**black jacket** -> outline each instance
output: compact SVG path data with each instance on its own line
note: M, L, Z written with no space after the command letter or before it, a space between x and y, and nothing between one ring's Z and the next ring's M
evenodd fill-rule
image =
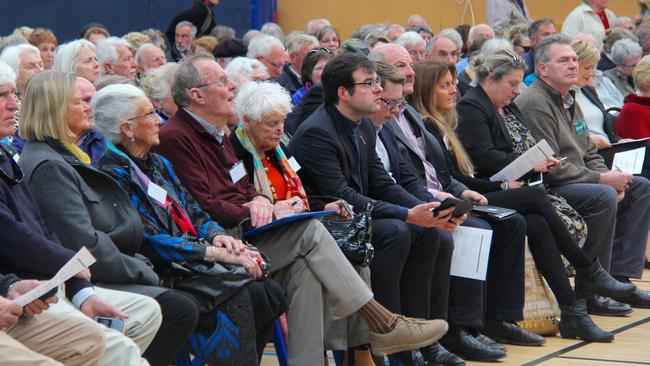
M426 189L425 184L416 174L413 169L400 153L397 140L394 132L392 126L388 125L384 125L378 134L388 154L391 168L390 173L393 179L405 189L405 190L423 201L429 202L434 200L432 194Z
M459 121L457 133L476 168L478 177L489 178L518 157L513 151L511 137L497 110L481 86L479 85L471 89L461 100L457 106ZM513 103L508 107L512 108L514 114L522 121L524 120L517 107Z
M305 95L297 106L290 112L285 121L285 131L292 136L298 128L316 109L323 104L323 88L320 83L311 87L309 91Z
M197 29L196 39L205 35L209 35L216 24L214 20L213 11L211 6L206 6L201 0L195 1L192 8L183 11L174 16L167 29L165 34L169 41L168 48L173 48L175 41L175 29L177 24L182 21L188 21L195 25Z
M299 89L303 87L303 85L299 79L290 68L290 64L285 64L283 67L283 72L275 81L287 90L288 90L290 95L293 95Z
M409 193L396 183L385 170L375 151L376 132L369 120L361 119L359 129L360 166L361 176L357 175L353 146L344 123L352 123L342 119L334 106L322 105L297 130L289 146L290 150L301 166L299 174L304 185L309 188L311 195L340 197L353 205L357 210L365 208L369 202L374 202L373 217L406 219L407 209L424 202Z
M435 169L437 178L442 185L443 190L457 197L459 197L463 191L468 189L465 185L459 182L452 177L446 165L444 155L443 149L435 138L426 129L419 113L411 106L407 106L404 112L404 115L410 123L412 128L416 129L423 136L426 148L427 156L427 161L431 163ZM398 125L396 119L388 123L393 127L398 143L399 150L402 155L410 164L421 179L425 181L425 169L422 161L410 145L406 137Z

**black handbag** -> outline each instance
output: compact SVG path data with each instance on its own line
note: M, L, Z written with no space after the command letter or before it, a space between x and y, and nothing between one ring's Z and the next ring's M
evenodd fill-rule
M372 228L372 220L371 215L373 207L372 202L369 202L364 212L359 213L354 215L352 219L344 219L337 217L324 216L320 218L321 222L332 236L343 253L353 265L364 267L368 266L371 262L374 256L374 248L371 243L372 236L371 232Z

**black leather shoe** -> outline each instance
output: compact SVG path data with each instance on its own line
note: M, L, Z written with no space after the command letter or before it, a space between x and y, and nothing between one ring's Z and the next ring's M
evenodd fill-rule
M430 365L455 366L461 366L466 365L464 360L452 353L445 349L441 344L436 342L429 346L420 349L422 355L424 359L428 361Z
M483 361L481 362L496 361L505 357L506 353L498 349L487 346L480 342L470 334L460 327L451 327L447 334L439 341L446 349L467 360L474 361Z
M607 316L623 316L628 314L632 312L632 309L630 305L615 300L607 297L595 296L586 299L587 312L592 315Z
M506 346L479 332L476 332L472 334L478 341L490 347L498 349L502 351L507 352L507 350Z
M560 304L561 316L559 328L562 338L573 339L579 338L584 341L599 342L611 342L614 338L614 334L605 331L598 327L592 320L587 313L586 308L585 299L581 299L570 305Z
M417 350L406 351L397 353L389 356L390 359L396 359L404 366L430 366L430 364L426 361L421 353Z
M642 308L650 308L650 292L641 290L637 286L633 294L624 297L616 298L616 300L630 305L631 307Z
M608 297L620 297L629 295L634 293L635 285L628 282L620 282L603 269L597 258L589 267L583 268L576 268L575 285L575 291L579 298L597 295Z
M538 346L546 343L545 338L520 327L515 323L503 321L487 320L486 323L486 327L481 331L487 336L498 342L522 346Z

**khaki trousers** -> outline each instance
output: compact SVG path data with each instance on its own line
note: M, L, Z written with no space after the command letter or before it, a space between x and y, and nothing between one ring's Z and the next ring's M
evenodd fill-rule
M310 219L287 225L258 235L248 241L267 255L271 262L271 273L287 293L289 308L287 315L289 335L288 344L288 363L293 366L322 365L324 350L323 312L325 303L333 319L340 319L354 313L373 298L372 292L342 253L331 235L318 220ZM228 229L229 234L240 237L236 229Z
M106 341L106 351L100 362L101 366L134 366L149 365L147 361L141 356L155 336L162 321L161 311L157 302L151 297L123 291L112 290L95 286L96 295L112 304L130 316L125 321L126 334L104 327ZM50 308L50 311L70 316L87 318L85 314L78 310L59 293L59 302Z
M96 366L104 353L105 346L104 332L100 325L89 319L84 319L56 314L47 311L33 317L23 318L4 331L0 331L0 361L3 365L22 366L66 365L71 366Z

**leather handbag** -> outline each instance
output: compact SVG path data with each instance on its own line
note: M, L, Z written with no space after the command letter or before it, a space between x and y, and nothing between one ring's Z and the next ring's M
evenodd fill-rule
M324 216L320 218L321 222L332 236L343 253L353 265L364 267L368 266L371 262L374 256L374 248L371 243L372 236L371 232L372 228L372 220L371 216L373 205L370 201L363 212L353 215L353 219L344 219L337 217Z

